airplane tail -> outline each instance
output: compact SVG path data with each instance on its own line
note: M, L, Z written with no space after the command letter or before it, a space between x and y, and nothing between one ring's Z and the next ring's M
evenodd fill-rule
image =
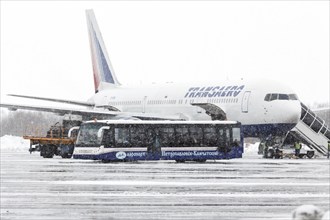
M90 43L92 60L94 80L95 94L99 91L110 87L119 86L120 84L116 77L115 73L112 66L106 50L105 45L94 14L93 10L86 10L87 23Z

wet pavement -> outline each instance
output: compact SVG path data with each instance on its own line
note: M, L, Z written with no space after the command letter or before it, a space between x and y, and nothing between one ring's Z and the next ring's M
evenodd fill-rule
M46 160L35 153L1 151L1 219L284 219L291 219L291 212L298 206L305 204L313 204L327 211L330 204L329 187L329 160L323 158L315 159L264 159L256 155L245 155L243 159L208 161L204 163L176 163L172 161L113 163L103 163L96 161L54 158Z

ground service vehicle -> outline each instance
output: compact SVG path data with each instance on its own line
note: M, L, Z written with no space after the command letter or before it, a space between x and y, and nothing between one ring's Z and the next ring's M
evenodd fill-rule
M241 123L232 121L145 121L123 120L102 120L98 121L89 121L81 124L74 151L73 157L79 159L91 159L107 161L124 161L147 160L175 160L178 162L191 161L204 162L208 159L220 159L241 158L243 151L243 138L241 130Z
M310 159L314 157L315 153L315 151L304 144L301 144L301 148L299 153L300 154L296 155L295 150L293 143L292 144L276 145L268 146L267 143L263 143L263 146L261 143L259 146L258 154L263 154L264 159L265 158L270 158L281 159L286 157L287 158L306 158L306 157Z
M289 145L285 145L278 148L269 147L267 152L264 157L267 158L273 158L277 159L284 158L306 158L306 157L310 159L314 157L315 153L315 151L311 149L310 149L305 145L301 148L299 154L297 155L295 154L295 150L293 146Z
M59 155L63 158L71 158L73 153L74 147L74 143L76 139L79 127L82 121L70 120L63 120L61 124L58 122L49 129L47 133L46 137L27 136L23 136L24 139L30 139L30 150L29 148L30 153L36 151L40 151L40 156L47 158L51 158L55 155Z

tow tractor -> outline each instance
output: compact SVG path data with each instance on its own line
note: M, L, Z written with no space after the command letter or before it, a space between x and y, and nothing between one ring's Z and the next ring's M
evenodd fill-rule
M310 159L314 157L315 155L315 151L304 142L303 141L290 136L290 137L286 136L284 139L281 137L273 137L273 139L265 139L267 140L261 142L259 146L258 154L262 154L264 158L273 158L277 159L288 158L306 158L306 157ZM299 141L301 147L299 155L296 155L294 145L295 141Z
M74 145L78 132L81 121L79 120L63 120L61 124L58 122L51 127L47 132L46 137L30 136L23 136L24 139L30 139L30 145L29 152L31 153L35 151L40 151L40 156L47 158L51 158L55 155L61 156L63 158L71 158L74 150Z
M268 147L268 148L267 152L264 153L264 157L267 158L273 158L277 159L284 158L306 158L306 157L310 159L314 157L315 153L315 151L310 149L305 145L303 144L301 149L299 155L295 155L295 151L294 147L290 145L286 145L279 147Z

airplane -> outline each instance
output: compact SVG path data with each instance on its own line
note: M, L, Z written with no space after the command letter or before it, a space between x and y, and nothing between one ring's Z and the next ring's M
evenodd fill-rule
M11 96L72 104L85 107L84 109L78 109L59 107L48 107L2 103L0 105L11 110L22 109L56 113L60 115L69 114L82 116L83 120L98 118L96 119L122 118L146 120L230 120L241 122L245 137L257 137L263 139L270 136L279 136L284 135L298 124L301 112L301 106L297 96L290 88L280 83L268 80L238 80L234 81L226 80L219 82L188 84L181 84L173 83L130 86L123 85L118 81L108 56L106 48L94 14L93 10L86 10L89 37L91 52L94 81L95 94L85 102L32 96L9 94Z

